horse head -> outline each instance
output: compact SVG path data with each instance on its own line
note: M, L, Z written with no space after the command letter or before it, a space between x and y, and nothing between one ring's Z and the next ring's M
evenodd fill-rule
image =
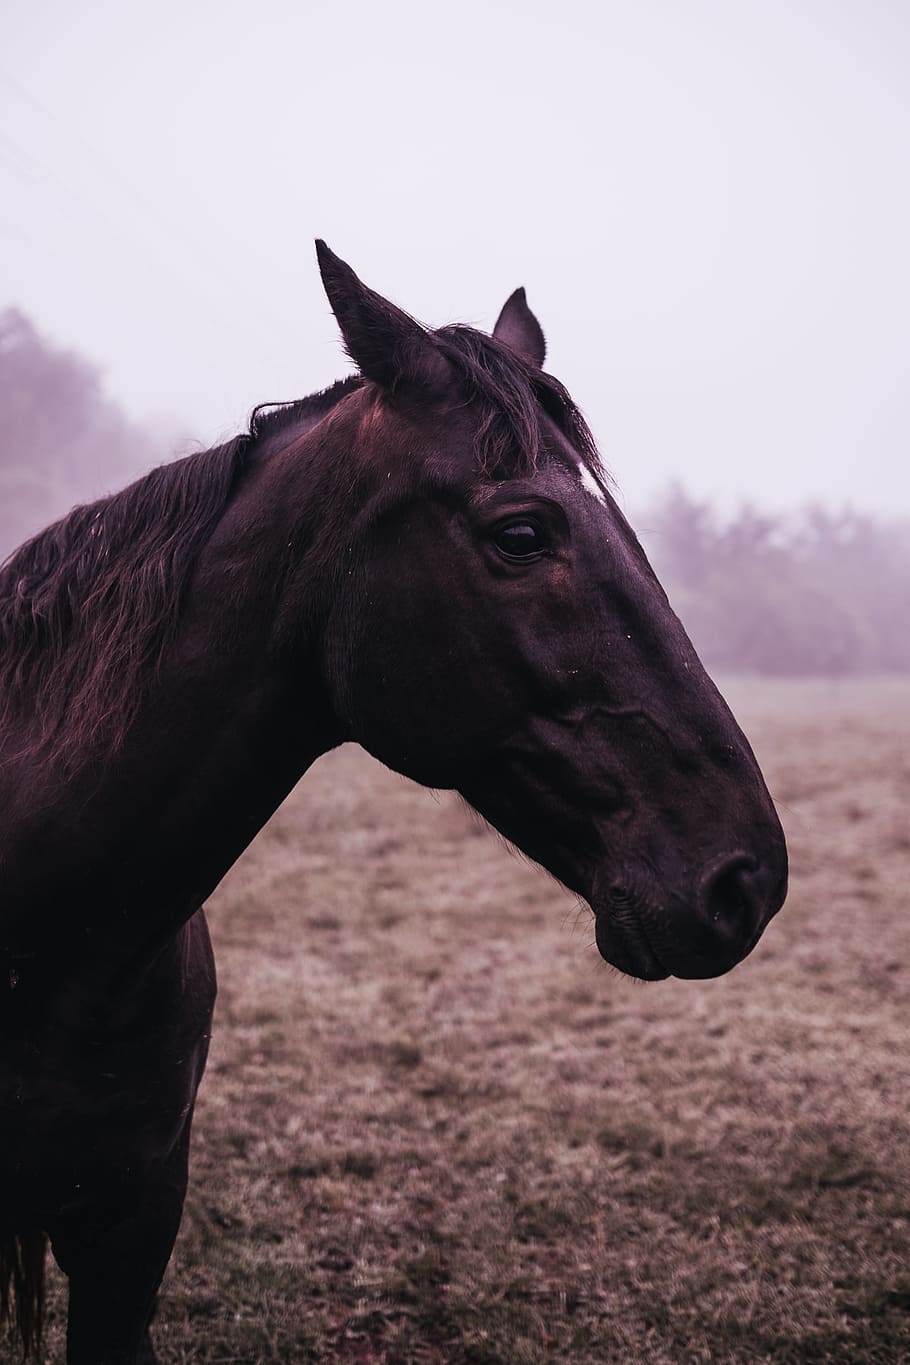
M597 945L604 959L637 978L707 977L726 972L751 950L785 896L787 864L783 833L751 747L699 660L611 491L586 427L564 387L543 371L544 337L520 290L508 300L491 337L458 326L431 332L362 284L350 268L319 243L323 282L349 351L365 381L341 406L349 449L345 478L358 490L343 542L336 545L337 582L324 630L322 669L340 728L386 764L426 785L455 789L505 837L589 903L595 915Z

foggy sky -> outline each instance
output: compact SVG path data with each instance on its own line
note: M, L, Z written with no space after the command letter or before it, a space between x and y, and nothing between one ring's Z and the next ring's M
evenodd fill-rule
M256 4L34 0L4 7L0 48L0 304L16 303L53 339L76 347L104 369L109 392L137 417L162 416L204 444L239 431L256 402L302 396L348 371L316 272L312 238L322 236L373 286L434 326L458 319L489 328L509 292L522 283L551 343L548 364L581 402L628 505L638 507L672 478L728 507L748 498L777 509L812 499L910 515L910 176L910 8L898 0L724 0L527 3Z

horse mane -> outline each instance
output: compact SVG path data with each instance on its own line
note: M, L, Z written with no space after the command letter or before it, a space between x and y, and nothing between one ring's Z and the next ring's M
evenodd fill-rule
M580 411L562 384L549 374L523 361L515 352L490 337L467 326L456 324L437 330L432 336L455 369L470 399L479 400L483 412L475 439L475 456L480 471L498 477L535 474L540 458L542 433L541 408L548 414L566 437L584 465L599 479L605 477L593 437Z
M28 749L50 748L54 755L90 749L104 737L105 749L118 746L175 631L195 559L223 513L243 467L251 438L243 435L225 444L154 469L124 490L89 505L81 506L25 543L0 569L0 733L31 712L38 721L38 736Z
M250 417L249 434L254 441L281 434L287 430L299 428L302 422L316 422L345 397L363 385L365 379L357 373L341 379L321 391L301 399L284 402L261 403L254 409Z

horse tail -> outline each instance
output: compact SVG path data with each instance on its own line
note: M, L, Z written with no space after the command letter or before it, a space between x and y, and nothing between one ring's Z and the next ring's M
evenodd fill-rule
M46 1234L38 1229L28 1229L0 1241L0 1325L7 1323L14 1327L20 1335L25 1355L37 1352L40 1346L44 1316Z

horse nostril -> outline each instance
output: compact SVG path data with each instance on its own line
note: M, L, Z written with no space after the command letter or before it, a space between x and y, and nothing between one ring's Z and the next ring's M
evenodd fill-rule
M699 907L704 919L717 936L732 941L751 943L764 920L761 898L753 876L756 869L755 859L744 855L734 855L716 864L702 882L699 899Z

